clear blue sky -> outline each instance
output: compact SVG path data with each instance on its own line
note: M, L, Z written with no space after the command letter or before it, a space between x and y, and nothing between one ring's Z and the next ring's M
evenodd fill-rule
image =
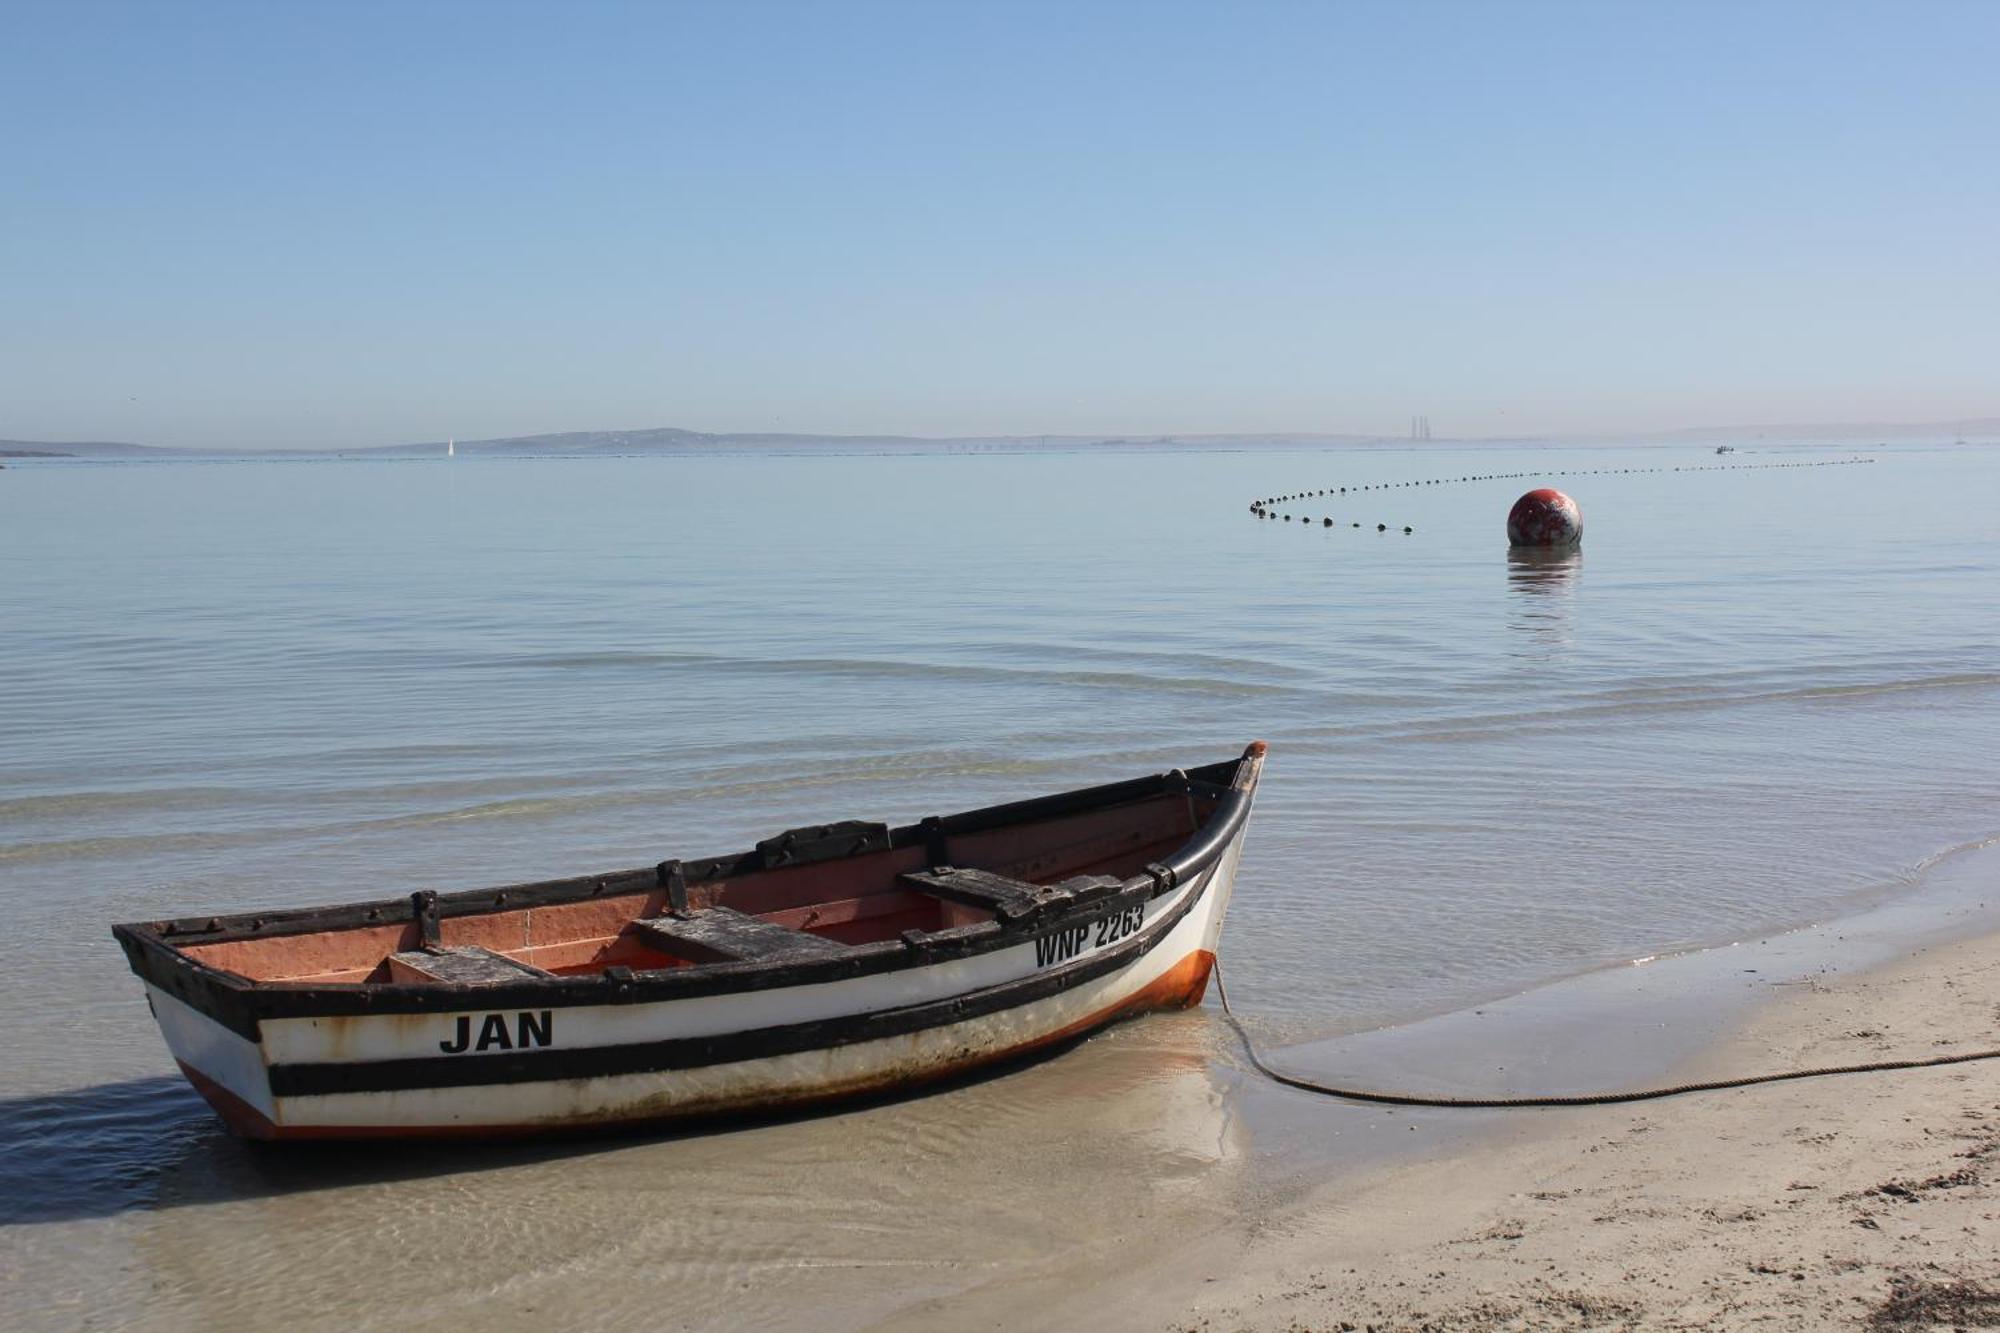
M915 4L0 3L0 437L319 447L634 426L934 434L1402 430L1421 411L1439 435L1636 429L1762 421L1943 419L2000 413L2000 3Z

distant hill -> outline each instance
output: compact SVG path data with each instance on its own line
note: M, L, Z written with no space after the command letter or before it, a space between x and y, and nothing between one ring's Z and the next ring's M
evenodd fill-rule
M942 437L752 432L712 433L669 427L624 430L567 432L487 439L456 439L454 449L460 456L557 457L746 452L849 452L882 453L961 451L1024 452L1050 450L1240 449L1268 447L1382 444L1399 442L1387 437L1304 433L1206 434L1163 436L1035 435ZM336 455L358 457L426 457L444 455L447 441L305 450L266 449L246 450L191 449L105 442L51 443L0 440L0 451L17 450L17 456L92 458L163 457L288 457Z
M989 451L1030 451L1048 449L1244 448L1280 444L1381 443L1381 437L1350 435L1192 435L1121 437L1086 435L1037 435L934 437L895 435L837 435L794 433L712 433L665 427L617 431L574 432L454 442L458 455L513 456L583 456L691 452L768 451L931 452L940 450ZM445 452L445 440L415 444L351 449L338 452L376 456L430 456Z
M1077 435L1026 435L939 437L750 432L716 433L669 427L624 430L563 432L454 442L458 455L505 457L555 457L748 452L848 452L861 453L1203 450L1409 446L1412 442L1398 436L1301 432L1221 433L1127 436ZM1692 444L1775 442L1870 443L1940 441L2000 441L2000 416L1947 422L1782 424L1699 428L1645 433L1437 439L1426 442L1437 447L1573 444L1577 443ZM47 442L0 440L0 457L115 458L352 456L357 457L420 457L444 455L447 441L309 450L229 450L173 448L117 442Z
M913 437L887 436L826 436L775 434L714 434L669 427L613 431L582 431L475 440L458 440L454 446L459 454L520 456L547 455L565 456L720 450L736 448L809 447L835 443L856 446L919 448L938 443ZM342 453L380 455L428 455L444 453L447 441L341 450Z
M0 439L0 457L62 457L85 458L169 456L191 452L183 450L118 442L43 442Z

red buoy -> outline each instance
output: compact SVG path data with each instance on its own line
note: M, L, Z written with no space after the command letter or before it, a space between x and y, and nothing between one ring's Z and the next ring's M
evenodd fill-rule
M1554 488L1541 488L1526 493L1515 502L1507 518L1507 533L1511 545L1519 547L1559 547L1579 544L1582 533L1582 521L1580 509L1572 498Z

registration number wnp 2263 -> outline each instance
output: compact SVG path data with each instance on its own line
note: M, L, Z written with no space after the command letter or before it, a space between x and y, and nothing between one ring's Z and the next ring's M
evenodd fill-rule
M1036 967L1045 967L1066 961L1090 950L1118 942L1136 932L1144 923L1145 903L1139 902L1109 913L1091 922L1050 933L1035 940Z

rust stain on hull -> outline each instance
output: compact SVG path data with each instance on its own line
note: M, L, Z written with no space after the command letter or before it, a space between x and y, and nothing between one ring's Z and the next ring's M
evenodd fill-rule
M708 1102L672 1104L656 1111L597 1118L580 1117L501 1125L279 1125L226 1089L183 1062L180 1070L234 1132L244 1138L283 1141L488 1139L586 1135L733 1114L778 1113L810 1109L893 1089L915 1089L991 1064L1018 1059L1077 1038L1122 1019L1157 1010L1190 1008L1201 1004L1214 963L1214 953L1197 948L1147 986L1116 1003L1032 1040L996 1049L961 1052L959 1056L904 1068L888 1068L849 1082L804 1086L771 1095L727 1097Z

